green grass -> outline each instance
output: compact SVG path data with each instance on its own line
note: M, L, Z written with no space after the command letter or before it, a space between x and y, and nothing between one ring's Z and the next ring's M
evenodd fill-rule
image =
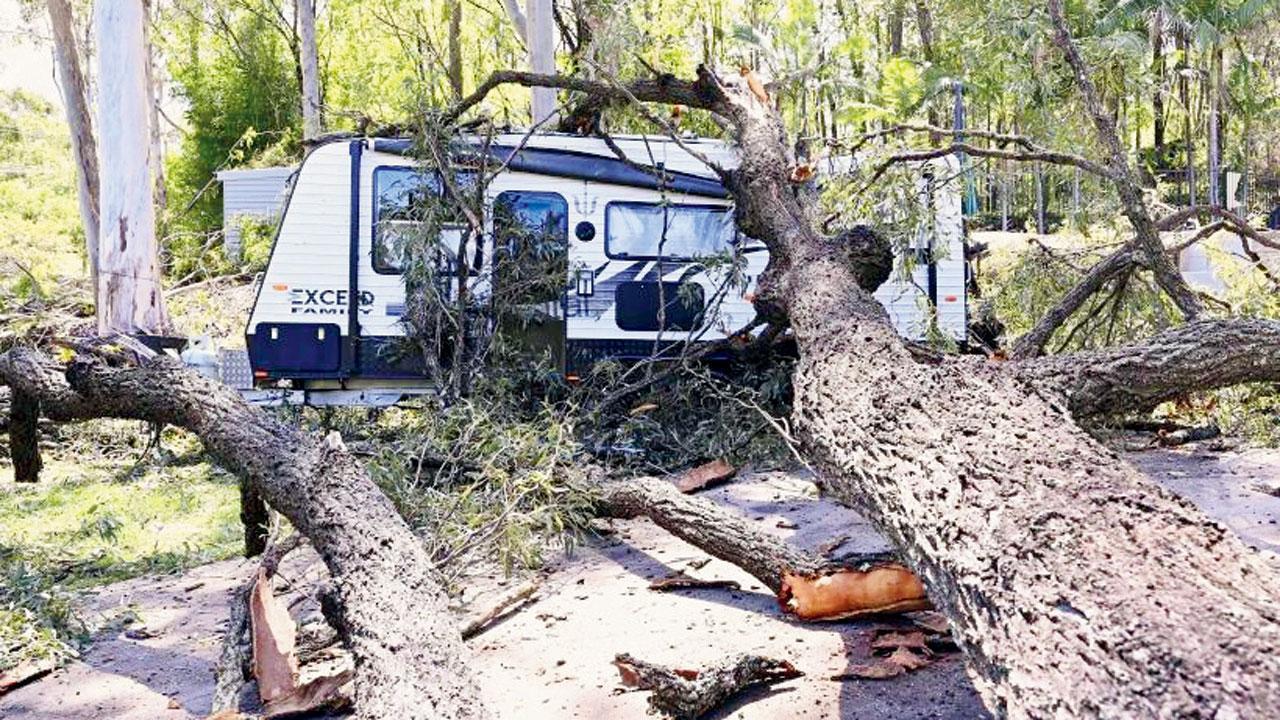
M88 630L75 611L74 600L80 590L145 574L175 572L195 565L236 556L242 548L237 481L191 452L174 457L169 450L138 464L136 450L94 454L64 453L47 457L41 484L16 485L10 468L0 465L0 671L26 661L47 657L59 660L72 657L88 638ZM184 445L185 439L168 432L166 445Z

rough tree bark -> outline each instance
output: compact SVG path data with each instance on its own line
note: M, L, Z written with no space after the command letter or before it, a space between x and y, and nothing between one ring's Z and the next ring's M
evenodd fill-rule
M772 265L761 280L761 299L785 309L799 345L793 420L807 455L821 473L825 491L863 511L896 546L949 619L983 700L998 715L1020 717L1095 716L1272 716L1280 714L1280 655L1280 575L1227 530L1135 470L1073 423L1060 396L1019 378L1015 364L967 358L939 359L913 353L888 323L884 309L860 287L846 260L811 227L815 212L789 184L790 156L781 117L733 77L722 79L703 67L696 82L662 79L630 85L627 90L639 101L676 102L710 110L727 119L741 148L741 167L726 174L743 232L768 244ZM571 79L502 73L481 88L502 82L539 83L609 96L622 94L607 86Z
M147 79L148 57L144 33L145 14L141 0L103 0L95 4L95 35L99 54L100 202L99 282L97 290L97 317L99 334L122 333L163 333L168 325L161 283L150 168L150 90Z
M71 139L71 148L76 169L79 211L86 240L86 249L91 285L95 293L98 286L98 248L99 220L98 201L99 185L96 144L93 132L87 85L81 63L82 56L78 45L73 13L69 0L46 0L53 37L57 74Z
M301 95L303 122L303 140L319 137L323 130L321 95L316 38L316 21L315 0L296 0L296 8L299 30L299 59L301 82Z
M16 349L0 356L0 378L16 392L27 392L39 398L44 413L56 418L117 417L163 423L185 428L199 436L208 452L222 465L242 478L314 545L332 574L342 630L356 660L356 703L359 717L440 719L488 717L465 662L461 637L447 610L425 549L382 493L334 435L327 438L299 430L244 402L234 390L192 372L168 357L146 359L138 366L112 366L98 359L77 359L62 374L30 373L33 368L50 368L50 362L31 350Z

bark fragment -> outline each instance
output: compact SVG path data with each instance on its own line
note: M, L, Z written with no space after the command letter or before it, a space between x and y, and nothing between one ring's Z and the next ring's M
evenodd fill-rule
M701 717L737 693L752 686L776 684L804 675L788 662L759 656L747 655L732 659L704 670L672 669L638 660L625 653L615 657L614 665L618 668L623 685L651 691L649 702L651 708L672 718L692 720Z

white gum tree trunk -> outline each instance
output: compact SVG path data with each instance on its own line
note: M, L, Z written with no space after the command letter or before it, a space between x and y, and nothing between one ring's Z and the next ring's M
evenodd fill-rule
M556 70L554 53L555 47L555 28L551 0L527 0L527 41L529 52L530 70L535 73L544 74L555 74ZM537 87L532 89L531 119L534 126L541 124L554 126L557 106L555 88Z
M81 61L72 9L68 0L47 0L46 6L49 14L53 37L56 68L70 134L73 159L76 167L79 211L86 240L86 251L93 289L98 286L98 236L99 232L98 207L99 185L96 142L94 137L92 117L88 101L88 90Z
M152 104L148 82L149 57L145 40L145 11L141 0L99 0L95 6L95 35L99 56L100 189L99 280L97 291L97 323L99 333L164 333L168 328L168 320L162 291L152 191L150 118Z
M320 84L316 38L316 7L315 0L297 0L297 11L300 40L300 58L303 128L303 139L310 139L319 136L323 131Z

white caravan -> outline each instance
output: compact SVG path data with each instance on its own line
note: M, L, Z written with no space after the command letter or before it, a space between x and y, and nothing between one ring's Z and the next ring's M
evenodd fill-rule
M749 298L768 258L764 246L737 233L730 198L715 173L685 147L728 169L737 163L734 147L719 140L618 137L614 142L627 158L624 162L601 139L555 134L507 134L472 144L498 172L486 187L486 238L467 247L468 261L488 281L501 283L502 271L486 272L515 241L532 233L560 251L557 271L563 280L555 297L529 298L542 303L542 322L557 361L570 376L597 360L640 358L669 343L716 340L740 331L755 315ZM269 261L245 333L253 386L302 390L308 402L381 402L429 386L420 358L403 350L405 297L395 238L415 222L412 209L426 193L440 195L441 178L418 167L407 139L365 138L332 140L311 149L293 180ZM960 196L953 183L922 182L922 194L934 208L912 245L916 262L899 261L893 276L875 293L902 334L921 338L927 330L930 306L937 306L937 328L960 343L966 336L966 270ZM925 166L924 177L938 171L954 174L955 160L940 160ZM442 246L455 247L460 237L457 231L442 233Z

